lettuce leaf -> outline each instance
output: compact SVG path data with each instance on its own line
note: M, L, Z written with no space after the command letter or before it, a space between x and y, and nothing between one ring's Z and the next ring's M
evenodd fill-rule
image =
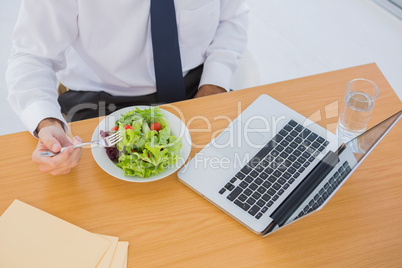
M168 121L163 117L163 113L159 107L142 110L137 108L124 114L116 121L116 125L123 136L123 140L116 145L121 154L116 165L123 170L126 176L137 176L146 178L164 171L167 166L175 164L179 158L178 154L182 146L181 140L172 135L170 129ZM161 131L150 130L149 126L155 122L161 123ZM132 128L125 129L125 125L130 125Z

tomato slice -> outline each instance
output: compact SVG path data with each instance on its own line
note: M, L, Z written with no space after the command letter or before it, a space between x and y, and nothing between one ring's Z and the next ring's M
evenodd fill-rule
M116 127L114 127L110 130L113 131L117 131L118 129L117 125Z
M152 130L156 130L158 133L161 129L161 124L157 122L155 122L151 124L150 127L151 132Z
M125 130L129 129L133 129L131 125L125 125L124 128Z

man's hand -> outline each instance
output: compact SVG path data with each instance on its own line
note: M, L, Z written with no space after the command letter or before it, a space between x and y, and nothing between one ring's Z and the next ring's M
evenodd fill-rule
M32 155L32 161L39 165L39 169L43 172L52 174L53 175L66 174L70 172L72 168L76 166L81 158L82 150L81 148L74 149L71 145L82 142L79 137L75 137L73 141L68 138L59 120L52 118L48 118L41 121L38 126L37 131L39 139L38 144ZM59 152L62 147L66 147L70 147L58 155L51 157L42 157L39 155L40 151L45 151L49 150L53 152Z
M223 93L227 91L223 88L218 86L212 85L207 84L200 87L197 93L194 97L195 98L202 97L210 95L222 93Z

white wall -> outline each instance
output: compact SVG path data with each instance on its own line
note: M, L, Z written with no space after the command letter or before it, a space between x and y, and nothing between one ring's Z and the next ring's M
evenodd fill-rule
M319 73L375 62L379 67L393 88L402 100L402 21L370 0L309 0L305 1L293 0L248 0L251 12L249 36L249 49L256 61L260 72L260 84L266 84Z
M17 116L9 105L7 101L7 89L5 81L5 73L7 65L7 60L10 53L11 47L11 38L13 30L14 25L18 15L19 5L20 7L21 0L1 0L0 3L0 69L0 135L18 132L26 130L25 128Z

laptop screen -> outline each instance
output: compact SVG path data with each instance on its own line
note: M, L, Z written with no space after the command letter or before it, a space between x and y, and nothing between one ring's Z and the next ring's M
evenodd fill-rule
M401 117L402 115L402 111L397 112L397 113L378 124L350 141L346 143L346 147L350 148L354 155L358 165L362 161L382 139Z

